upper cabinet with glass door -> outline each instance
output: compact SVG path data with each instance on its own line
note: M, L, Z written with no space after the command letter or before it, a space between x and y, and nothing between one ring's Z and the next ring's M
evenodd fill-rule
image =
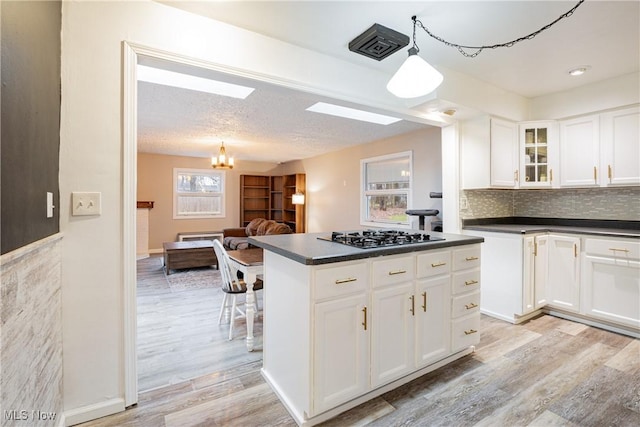
M520 124L520 175L519 184L520 188L539 188L550 187L554 184L553 180L554 169L556 169L558 144L557 131L557 126L554 122L548 121L543 122L529 122Z

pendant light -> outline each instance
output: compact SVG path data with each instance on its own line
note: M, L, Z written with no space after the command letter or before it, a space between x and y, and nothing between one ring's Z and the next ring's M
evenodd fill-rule
M442 83L443 79L442 74L424 60L418 56L419 49L416 43L416 30L417 20L416 16L412 16L413 26L413 45L408 51L408 57L398 70L389 81L387 85L387 90L399 98L413 98L426 95L436 89Z
M414 42L415 47L409 48L409 56L387 84L387 90L399 98L413 98L425 95L433 91L442 83L443 79L442 74L424 60L417 55L418 49Z
M227 158L224 144L222 141L218 156L213 156L211 160L213 168L232 169L234 165L234 161L233 157Z

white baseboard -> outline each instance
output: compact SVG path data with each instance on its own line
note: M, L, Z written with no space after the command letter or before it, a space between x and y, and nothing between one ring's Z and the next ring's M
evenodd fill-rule
M64 412L63 417L65 422L64 426L71 426L120 412L125 411L125 406L124 399L120 398L117 398L91 405L89 405Z

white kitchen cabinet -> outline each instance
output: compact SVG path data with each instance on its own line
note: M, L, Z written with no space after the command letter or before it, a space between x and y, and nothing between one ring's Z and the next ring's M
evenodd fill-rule
M313 366L314 407L316 411L321 412L327 410L364 393L369 388L369 332L366 324L368 320L366 308L368 304L366 294L358 294L315 304L315 333L314 358L315 362Z
M490 123L491 129L490 170L492 187L517 188L519 180L518 163L518 129L516 124L511 122L492 118Z
M547 121L542 122L529 122L520 124L520 153L519 174L520 178L519 185L520 188L547 188L552 186L555 170L557 174L558 150L558 143L557 126L555 122Z
M585 243L585 252L583 274L583 296L582 301L584 314L596 318L618 323L640 329L640 243L629 239L608 239L586 238Z
M452 298L451 331L451 351L458 351L462 349L479 343L480 319L478 312L479 293L481 286L481 276L480 269L481 261L479 244L452 250L453 271L451 288Z
M560 122L560 186L595 186L599 185L602 172L599 168L600 162L600 136L599 131L600 115L590 115Z
M450 351L450 321L452 314L450 310L450 278L448 274L434 278L417 281L415 300L416 366L420 368L445 357ZM479 294L476 294L476 298L466 302L471 309L476 308L469 305L474 304L479 308ZM466 311L473 314L478 308L474 311ZM459 301L458 305L465 303Z
M549 256L548 252L549 244L549 237L546 235L539 235L535 237L534 252L535 261L534 266L534 286L533 297L534 305L533 309L537 310L543 307L547 304L547 288L549 279L548 270L548 260Z
M601 145L602 161L601 170L606 171L607 175L603 181L604 185L640 185L640 107L634 107L601 114Z
M567 311L576 312L580 311L580 259L581 241L579 237L556 235L548 235L548 280L546 288L546 295L548 304Z
M523 238L523 299L522 310L519 314L524 315L535 311L546 305L546 289L548 278L548 235L541 235L527 236Z
M415 329L415 317L411 311L415 311L415 298L413 281L372 291L371 312L371 386L376 387L401 377L414 369Z
M518 132L516 123L484 116L479 118L462 122L460 126L460 180L462 189L479 189L492 187L505 188L517 188L518 150Z

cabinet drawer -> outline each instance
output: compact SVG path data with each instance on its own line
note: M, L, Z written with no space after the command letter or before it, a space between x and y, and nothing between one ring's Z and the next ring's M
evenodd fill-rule
M375 287L390 284L406 282L414 279L414 265L415 259L413 255L404 255L400 257L386 257L372 262L373 283Z
M480 287L480 269L468 271L453 274L452 287L452 293L455 294L463 293L478 290Z
M480 267L480 245L473 245L471 246L453 250L453 269L454 271L466 269Z
M634 241L630 239L597 239L589 238L585 240L585 250L586 254L604 256L611 258L617 258L629 260L631 259L636 260L640 259L640 242Z
M479 311L480 303L480 292L476 292L471 294L467 294L455 297L452 300L452 306L451 317L455 318L470 314L475 313Z
M416 264L417 268L416 275L419 278L433 276L443 274L449 274L451 270L451 252L447 249L446 251L428 252L418 254Z
M314 300L319 300L367 290L368 284L368 265L365 261L364 262L348 263L344 265L336 266L316 270L315 275Z
M468 347L479 343L480 339L480 314L478 313L452 321L452 351L458 351Z

